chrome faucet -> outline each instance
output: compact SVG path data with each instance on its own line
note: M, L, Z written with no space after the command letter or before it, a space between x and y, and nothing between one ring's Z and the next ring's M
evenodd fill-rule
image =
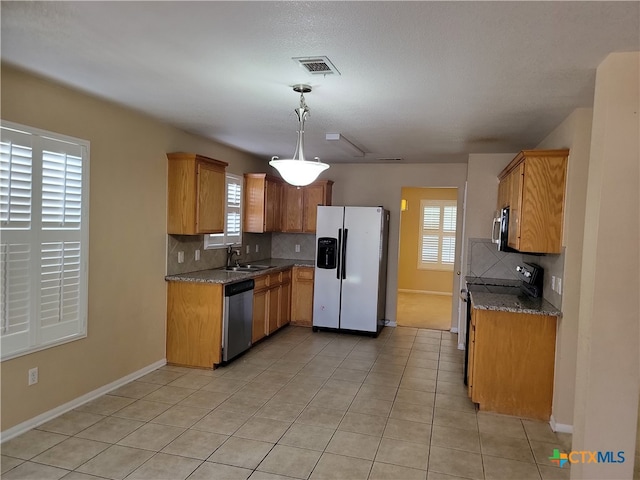
M240 256L241 254L239 249L233 249L230 245L227 249L227 252L226 267L231 267L232 260L234 255ZM236 266L240 265L237 258L235 262Z

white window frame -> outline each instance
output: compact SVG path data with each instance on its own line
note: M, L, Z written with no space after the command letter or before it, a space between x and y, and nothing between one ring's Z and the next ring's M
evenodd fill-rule
M456 248L457 206L457 200L440 200L422 199L420 202L420 210L418 252L417 269L425 270L453 271L455 262ZM425 260L426 252L423 252L425 237L436 238L437 244L437 252L432 260ZM433 225L425 225L425 208L438 209L437 228Z
M0 164L1 217L0 228L0 303L0 329L1 361L7 360L87 337L88 287L90 141L1 120L2 160ZM9 212L17 207L17 217Z
M240 247L242 243L243 198L244 180L243 176L226 173L225 182L226 187L225 192L225 212L224 216L225 220L224 232L220 234L208 234L204 236L204 249L212 249L232 247Z

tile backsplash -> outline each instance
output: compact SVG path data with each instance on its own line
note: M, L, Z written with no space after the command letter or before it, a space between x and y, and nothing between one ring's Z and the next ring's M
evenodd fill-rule
M178 274L221 267L225 265L226 259L226 249L204 249L204 235L168 235L167 246L167 275ZM271 234L256 234L244 233L243 238L243 244L240 248L241 257L233 257L243 264L271 257ZM184 252L184 263L178 263L178 252ZM195 260L195 250L200 250L200 261ZM247 245L250 249L247 255Z
M282 258L302 260L311 260L315 258L315 234L309 234L273 233L271 239L271 258ZM296 245L299 246L299 252L296 252Z
M552 290L551 285L551 277L554 276L564 279L565 248L563 246L561 254L553 255L554 254L541 255L537 256L525 254L522 255L524 262L535 263L544 268L543 298L548 301L553 305L561 310L562 308L562 295Z
M543 298L559 309L562 307L562 296L551 289L551 276L564 278L564 247L561 254L555 255L533 255L514 252L501 252L497 250L496 245L486 238L470 238L467 251L466 275L498 279L520 280L515 269L524 262L535 263L544 268Z
M498 251L496 245L492 243L490 239L482 238L470 238L467 259L467 275L471 276L500 279L519 280L516 271L516 266L523 262L522 254L514 252L502 252Z
M282 258L302 260L312 260L315 256L315 234L277 233L253 234L244 232L240 258L234 256L234 262L237 258L240 263L249 263L268 258ZM226 259L226 249L204 249L204 235L168 235L167 246L167 275L178 274L221 267L225 265ZM178 263L178 252L184 252L184 263ZM195 255L196 250L200 250L200 261L195 261ZM296 245L299 246L299 252L296 252ZM247 254L247 245L250 249Z

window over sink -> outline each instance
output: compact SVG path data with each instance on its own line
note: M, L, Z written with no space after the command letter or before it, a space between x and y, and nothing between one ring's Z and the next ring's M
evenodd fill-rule
M242 246L242 199L243 177L234 174L226 173L226 180L225 224L223 234L213 234L205 235L204 240L204 248L208 249Z

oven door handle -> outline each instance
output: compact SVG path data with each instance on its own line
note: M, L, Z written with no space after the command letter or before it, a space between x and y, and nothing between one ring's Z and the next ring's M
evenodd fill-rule
M502 217L498 216L493 219L492 231L492 235L491 239L492 243L499 243L500 239L501 223L501 218ZM497 231L496 228L496 224L497 226Z

